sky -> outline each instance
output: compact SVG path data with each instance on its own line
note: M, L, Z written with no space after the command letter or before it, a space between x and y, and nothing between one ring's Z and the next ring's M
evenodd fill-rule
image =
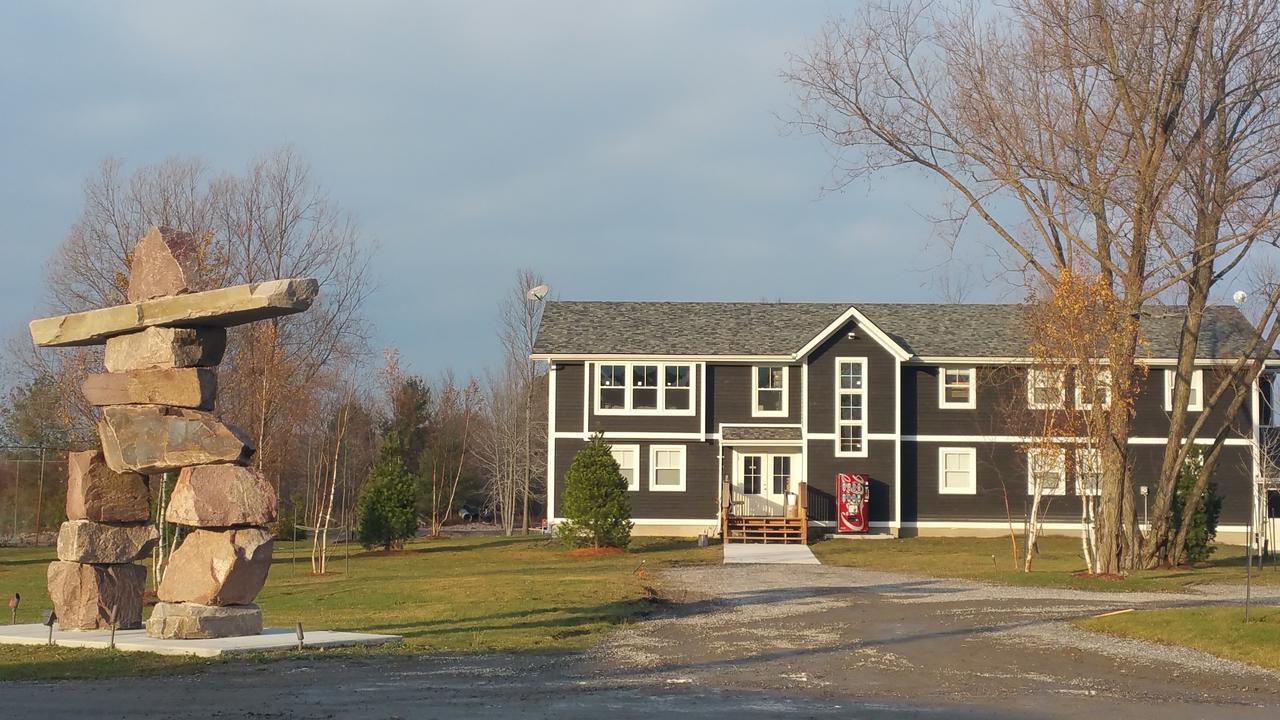
M449 368L468 374L499 363L497 306L522 266L544 274L555 298L602 300L940 301L941 276L970 276L972 300L1018 300L1009 289L972 276L981 260L952 259L928 219L945 198L925 176L903 170L832 193L833 159L821 140L792 130L794 96L781 74L828 17L848 7L837 2L567 2L524 2L58 2L0 3L0 334L15 335L41 310L45 264L81 212L83 181L108 157L120 158L129 169L175 156L199 156L215 171L238 172L254 157L289 144L312 164L312 173L376 245L373 268L376 285L367 307L379 347L397 345L411 371L430 376Z

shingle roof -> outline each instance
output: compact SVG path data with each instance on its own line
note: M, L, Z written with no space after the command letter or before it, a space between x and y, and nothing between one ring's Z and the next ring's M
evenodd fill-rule
M789 427L767 426L723 426L722 431L722 440L727 441L789 441L794 440L798 441L802 439L802 434L799 426Z
M1023 327L1023 306L1014 304L890 304L778 303L548 301L534 347L535 355L690 355L723 356L790 355L797 351L853 306L915 356L926 357L1025 357L1028 345ZM1200 358L1231 358L1243 352L1252 332L1251 324L1234 306L1209 306L1202 326L1199 347ZM1149 357L1175 358L1183 311L1176 306L1151 306L1142 323Z

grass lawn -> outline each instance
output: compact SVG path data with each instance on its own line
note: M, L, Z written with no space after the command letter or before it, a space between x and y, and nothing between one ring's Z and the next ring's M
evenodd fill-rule
M1107 617L1076 620L1077 625L1088 630L1123 637L1191 647L1221 657L1246 662L1280 672L1280 608L1264 606L1251 608L1249 624L1243 623L1243 608L1238 607L1203 607L1138 611Z
M812 549L823 563L938 576L974 579L1013 585L1108 591L1178 591L1197 584L1243 584L1245 579L1244 549L1236 546L1219 546L1206 567L1165 570L1137 571L1122 580L1106 580L1074 575L1085 569L1078 537L1044 537L1039 542L1040 554L1035 558L1031 574L1014 569L1009 538L950 538L926 537L868 541L830 539L813 544ZM1255 565L1254 579L1256 583L1272 586L1280 585L1280 570L1270 565L1260 572Z
M362 631L402 635L405 643L383 652L460 651L553 651L585 647L614 625L630 621L651 611L647 572L663 565L720 561L720 547L697 548L695 541L637 538L627 554L570 558L560 545L540 536L532 538L484 537L413 541L403 551L366 553L353 545L349 562L342 547L333 548L327 576L311 576L306 544L277 543L271 576L259 599L267 626L291 626L301 620L305 628ZM112 676L195 671L212 661L77 649L0 645L0 679ZM40 610L49 606L45 585L46 564L54 557L52 549L0 549L0 596L21 592L23 597L18 623L39 622Z

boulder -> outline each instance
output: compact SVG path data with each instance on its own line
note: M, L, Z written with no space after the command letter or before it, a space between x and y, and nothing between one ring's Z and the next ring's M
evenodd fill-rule
M150 300L129 304L34 320L28 325L34 343L41 347L100 345L109 338L137 332L150 327L227 327L294 314L309 309L318 292L318 281L310 278L293 278L254 283Z
M168 503L165 519L169 522L188 526L210 528L224 528L236 526L266 526L277 519L277 497L274 489L256 469L235 465L221 464L184 467L181 471Z
M111 627L113 614L117 629L137 629L142 627L142 610L147 570L144 566L132 564L101 565L54 561L48 567L48 589L60 630L85 630L106 629Z
M136 244L130 259L130 274L127 296L130 303L186 293L192 290L196 280L199 261L199 244L195 236L171 228L153 226Z
M104 361L106 369L111 373L123 373L134 370L203 367L215 366L221 362L226 347L226 330L222 328L148 328L142 331L114 337L107 340Z
M273 541L272 533L264 528L242 528L219 531L197 529L186 536L176 551L172 554L157 593L159 600L166 602L182 602L221 606L250 604L264 585L271 565Z
M245 462L254 452L250 440L208 412L154 405L107 406L98 425L105 460L113 470L157 474L192 465Z
M227 606L212 606L193 603L179 603L159 602L154 607L146 625L148 637L163 639L206 639L255 635L262 633L262 614L260 608L254 604Z
M136 404L155 404L206 410L213 410L217 389L217 372L210 368L177 368L94 374L87 377L82 385L82 391L90 404L100 406Z
M82 520L73 520L62 523L57 540L57 554L59 561L100 564L118 564L129 563L143 558L149 554L159 540L159 534L155 525L150 523L136 524L111 524Z
M106 463L102 450L97 450L68 453L68 475L66 513L68 520L85 520L120 523L144 522L150 519L150 491L146 476L137 473L113 471Z

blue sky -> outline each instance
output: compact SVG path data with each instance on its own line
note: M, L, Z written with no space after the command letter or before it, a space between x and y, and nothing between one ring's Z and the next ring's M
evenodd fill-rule
M948 256L925 217L942 203L935 186L918 174L901 172L826 195L833 163L819 140L786 130L793 95L779 75L839 2L498 2L5 3L0 9L0 250L0 331L13 335L38 310L44 264L80 212L82 181L109 155L134 166L181 154L202 157L216 170L238 171L254 156L289 143L312 163L314 174L378 244L374 267L378 285L367 307L380 345L397 344L414 371L430 375L448 367L470 373L497 362L496 305L521 265L542 271L560 298L595 299L932 301L941 299L934 273L963 273L966 262L940 268ZM1019 299L975 276L975 300Z

